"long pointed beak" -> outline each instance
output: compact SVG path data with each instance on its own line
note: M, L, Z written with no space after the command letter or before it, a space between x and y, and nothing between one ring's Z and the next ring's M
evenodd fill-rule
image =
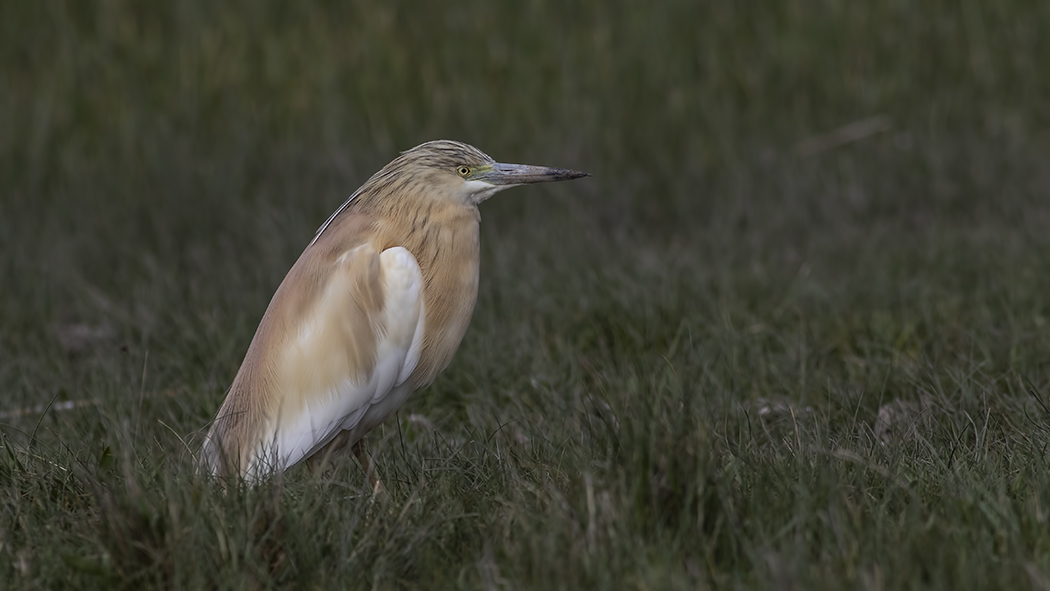
M475 179L494 185L515 185L570 180L590 176L589 173L566 169L526 165L495 163L491 167L475 177Z

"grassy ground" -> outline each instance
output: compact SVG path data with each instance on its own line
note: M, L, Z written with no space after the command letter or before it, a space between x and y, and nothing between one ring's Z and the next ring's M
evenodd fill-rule
M778 589L1050 589L1050 76L1050 2L832 2L593 2L337 3L0 1L0 588L245 588ZM346 457L320 476L298 470L260 488L224 494L194 473L192 454L232 378L270 296L319 223L371 173L404 149L434 137L467 140L500 160L588 169L591 180L507 192L483 207L482 287L472 326L450 369L369 438L391 498L370 505L358 465Z

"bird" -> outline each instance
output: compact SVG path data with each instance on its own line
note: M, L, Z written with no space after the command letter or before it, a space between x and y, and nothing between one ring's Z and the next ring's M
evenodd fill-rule
M306 460L316 463L350 445L375 493L382 492L382 483L368 457L363 438L406 402L412 392L429 385L450 362L465 334L476 303L479 281L480 214L478 205L504 189L520 185L582 178L590 174L568 169L499 163L474 146L455 141L436 139L405 151L362 184L321 226L274 293L201 447L202 467L216 478L258 482Z

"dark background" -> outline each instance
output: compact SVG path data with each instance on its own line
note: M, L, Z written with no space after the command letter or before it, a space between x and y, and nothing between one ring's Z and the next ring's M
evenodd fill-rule
M1050 181L1050 3L1029 1L562 2L183 2L0 1L0 479L0 587L49 588L72 576L79 586L474 588L906 588L1047 588L1050 583L1048 420ZM352 459L320 475L299 471L264 487L224 494L194 473L192 458L274 290L321 222L367 177L403 150L438 137L472 143L499 160L589 170L593 179L505 192L483 206L482 288L471 328L451 368L370 438L392 498L373 507Z

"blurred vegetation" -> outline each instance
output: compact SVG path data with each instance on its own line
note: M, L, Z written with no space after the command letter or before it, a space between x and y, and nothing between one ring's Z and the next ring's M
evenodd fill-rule
M1050 588L1050 409L1050 232L1050 3L1020 0L701 2L405 2L0 1L0 588L274 588ZM467 141L503 161L572 167L595 174L583 182L515 190L484 205L482 286L472 327L450 369L370 438L391 499L369 504L360 471L349 458L321 475L301 470L260 488L223 493L194 473L192 456L276 286L318 226L363 180L402 150L436 137Z

